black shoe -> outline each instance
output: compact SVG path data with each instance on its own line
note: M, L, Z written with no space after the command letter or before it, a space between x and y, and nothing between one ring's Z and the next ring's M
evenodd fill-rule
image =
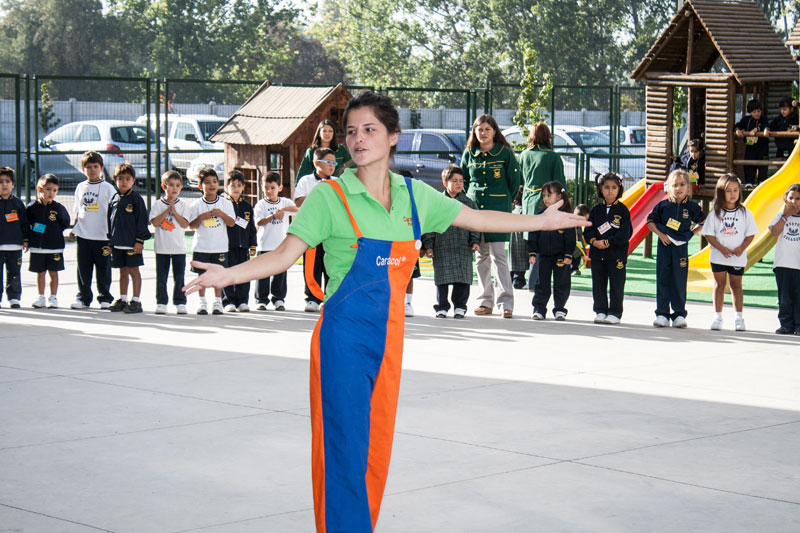
M776 334L786 334L790 335L795 333L795 331L791 328L783 326L782 326L775 331Z
M121 299L117 299L114 303L109 306L108 310L112 312L118 312L125 311L126 307L128 306L128 302L124 301Z
M526 283L524 279L514 279L512 283L514 289L522 289L524 288Z
M140 301L132 301L123 309L124 313L132 314L133 313L140 313L143 311L142 306Z

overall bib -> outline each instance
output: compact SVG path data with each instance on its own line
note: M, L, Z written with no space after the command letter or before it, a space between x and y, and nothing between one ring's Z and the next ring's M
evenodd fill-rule
M400 380L404 326L404 307L405 291L419 254L421 231L410 179L405 179L411 200L414 241L388 241L365 238L358 227L338 180L328 182L341 198L357 237L355 260L339 287L324 305L312 338L310 380L312 439L312 471L316 527L318 532L372 532L377 521L389 467Z

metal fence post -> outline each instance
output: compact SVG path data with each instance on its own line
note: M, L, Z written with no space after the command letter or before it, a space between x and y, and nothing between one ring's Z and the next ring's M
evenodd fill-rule
M151 145L153 140L151 138L151 97L152 97L150 80L149 79L144 82L145 86L146 98L146 144L147 148L146 159L146 163L147 173L145 183L147 194L146 200L148 209L149 210L151 206L152 181L152 162Z
M34 93L34 98L33 102L34 108L33 110L34 114L34 121L33 128L34 134L32 139L34 144L33 146L35 155L34 163L37 170L36 174L38 175L38 169L40 168L39 145L38 139L39 135L39 101L40 97L39 84L36 74L33 75ZM30 201L30 191L28 191L27 200Z
M30 77L25 74L25 142L26 164L29 168L31 165L30 129ZM30 201L30 187L28 186L26 195L27 201ZM35 176L38 171L38 168L34 167L33 171Z
M15 95L15 145L16 149L15 160L15 168L19 174L20 168L24 172L25 180L25 190L29 196L30 178L30 172L29 165L22 166L21 161L21 128L22 124L21 119L21 97L20 93L21 91L20 74L14 77ZM21 196L21 184L18 179L17 188L17 196Z
M555 124L555 93L557 88L554 84L551 89L550 115L550 126L551 132L554 128Z
M161 128L160 124L161 90L158 78L152 80L156 87L155 106L155 130L156 138L155 142L156 146L156 168L158 176L162 173L161 164ZM167 171L166 167L163 171Z
M492 91L492 84L491 80L487 80L487 84L484 93L484 109L487 114L492 114L493 110Z

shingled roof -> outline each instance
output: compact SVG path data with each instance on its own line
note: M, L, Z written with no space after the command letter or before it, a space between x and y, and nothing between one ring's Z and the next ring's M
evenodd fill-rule
M758 5L752 2L687 0L648 52L631 76L639 82L648 72L685 72L690 19L695 18L692 66L692 72L708 72L720 57L739 84L767 81L791 81L797 77L797 67L787 49Z
M793 29L789 37L786 42L786 46L792 46L796 48L800 48L800 19L799 19Z
M210 137L211 141L232 144L266 145L281 145L287 142L311 115L330 98L340 91L347 91L342 84L332 87L296 87L269 85L266 81L234 114L219 130Z

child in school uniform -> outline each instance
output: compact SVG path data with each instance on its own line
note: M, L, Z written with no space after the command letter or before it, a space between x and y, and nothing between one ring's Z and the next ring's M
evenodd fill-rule
M166 314L169 301L167 282L171 265L174 284L172 298L177 314L187 314L186 297L183 291L186 262L185 228L189 227L189 204L179 198L182 187L182 177L177 171L171 170L161 175L161 185L164 195L153 203L149 214L150 222L154 227L154 249L156 257L156 314Z
M680 169L686 170L689 175L693 194L699 190L699 187L705 183L705 156L700 139L691 139L687 145L687 152L678 160L674 162L669 171Z
M219 178L213 169L208 168L200 171L199 176L200 186L204 195L191 204L187 218L190 222L189 227L195 231L192 244L192 260L226 267L229 247L227 227L232 227L235 223L235 213L233 205L230 200L219 195ZM217 315L223 314L222 298L222 289L214 288L215 299L212 308L212 314ZM200 298L200 304L197 311L197 315L208 315L207 302L205 296L205 289L200 289L198 293ZM192 267L192 271L201 276L206 270Z
M15 173L11 167L0 167L0 209L3 217L0 221L0 300L2 299L3 283L3 266L5 265L6 280L5 291L11 308L16 309L21 307L20 301L22 288L20 275L23 249L27 250L28 246L26 209L24 203L13 195L15 180Z
M135 181L135 170L130 163L121 163L115 168L114 177L119 192L112 201L109 214L109 237L112 250L112 267L120 269L120 296L108 309L113 312L138 313L142 312L140 297L142 280L139 267L144 265L143 256L143 243L152 236L148 229L148 211L142 198L133 188ZM128 303L129 280L133 287L133 298Z
M672 327L685 329L687 312L685 307L688 271L688 241L701 230L706 216L699 205L691 200L691 189L689 174L683 170L673 170L665 181L669 198L658 203L647 217L647 226L658 238L656 267L657 297L656 319L653 324L656 327L666 327L672 318Z
M800 182L790 186L784 195L784 208L770 223L769 228L772 234L778 239L775 250L773 271L776 279L779 297L778 319L781 326L776 330L776 334L791 334L800 335Z
M249 202L242 197L245 185L244 175L241 171L233 170L228 173L225 188L227 196L233 205L235 214L235 224L227 228L229 245L228 254L228 266L234 266L247 261L256 254L256 231L253 208ZM250 282L230 286L223 289L223 304L225 312L249 312L248 302L249 298Z
M434 280L437 290L437 302L434 306L436 318L445 318L450 308L448 293L452 285L452 300L454 311L454 318L463 319L467 311L467 303L473 278L473 252L479 251L480 233L453 226L450 226L444 233L427 233L422 235L422 249L427 257L432 258L434 271ZM475 209L474 202L468 198L464 192L464 176L460 167L452 165L443 170L442 179L445 189L444 194L457 200L468 207Z
M581 265L586 262L588 244L582 228L576 228L576 246L573 254L573 260L570 266L572 275L581 275ZM574 209L573 214L582 216L587 220L589 219L590 211L589 207L585 204L578 204Z
M262 187L265 197L258 202L254 210L254 217L258 228L257 233L257 255L262 255L276 249L286 237L289 224L287 213L296 213L298 209L292 200L279 196L282 186L282 178L277 172L268 172L262 180ZM256 297L258 310L266 310L270 297L276 311L285 311L285 301L287 290L285 271L269 277L258 279Z
M715 315L710 327L711 330L720 330L723 322L722 313L725 287L729 281L735 313L735 331L744 331L742 279L747 263L747 248L759 231L753 214L742 205L741 180L734 174L728 173L720 177L715 188L715 196L712 211L706 219L702 231L710 246L710 263L714 279L713 300Z
M28 234L30 258L29 271L37 274L38 297L31 306L35 308L58 308L57 294L59 279L58 272L64 270L63 252L65 247L64 230L69 226L70 218L67 209L55 200L59 187L59 180L54 174L47 174L40 177L37 183L37 200L27 206ZM50 280L50 297L45 301L45 291L46 277L49 273Z
M532 302L533 307L532 320L545 320L547 307L552 291L554 301L553 312L557 321L565 321L567 314L566 304L571 290L571 271L572 254L576 245L576 233L574 228L556 230L529 232L528 245L530 265L538 265L538 275L535 287L535 292ZM542 186L542 203L545 209L562 200L560 211L572 213L572 209L568 194L559 181L551 181Z
M770 122L768 131L777 132L796 131L798 127L798 114L796 109L793 105L793 100L788 97L782 97L779 103L779 115ZM792 138L776 137L774 139L776 150L776 156L780 159L787 159L793 150L796 139Z
M632 229L630 213L627 207L620 200L623 193L622 179L616 173L606 173L597 180L597 194L602 201L592 208L588 220L593 224L584 230L584 235L590 247L592 281L593 307L595 314L594 323L619 324L622 317L627 258Z
M93 297L91 287L92 277L94 273L98 294L98 300L102 309L109 309L113 300L110 290L111 280L111 248L109 244L108 208L113 198L117 193L115 187L104 179L103 157L97 152L89 151L83 154L81 161L81 168L87 179L76 186L74 197L74 226L69 236L71 240L77 240L77 278L79 291L75 302L71 305L71 309L88 309Z
M769 138L754 136L759 132L769 133L768 123L763 114L759 99L752 99L747 104L746 108L748 115L742 118L734 127L737 137L745 137L745 150L744 159L749 160L762 160L767 156L769 149ZM758 165L744 165L745 189L750 190L756 185L767 179L767 167Z

